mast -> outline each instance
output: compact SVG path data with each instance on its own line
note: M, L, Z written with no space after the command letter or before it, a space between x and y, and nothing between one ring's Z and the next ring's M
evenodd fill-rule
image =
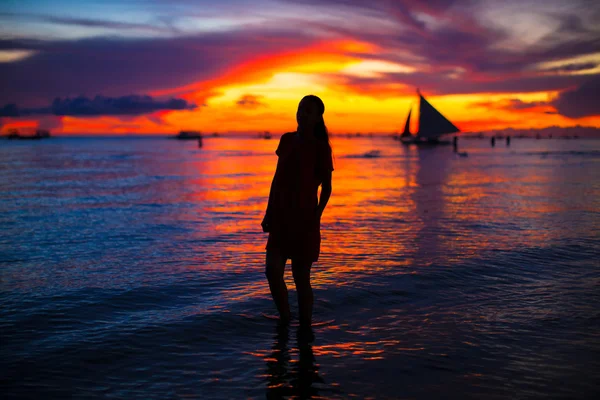
M420 97L419 116L419 130L417 134L417 137L428 139L435 139L444 134L460 132L460 130L446 118L425 99L421 93L417 91Z
M402 138L409 137L411 136L410 127L410 121L411 117L412 109L409 109L409 112L406 121L405 125L404 130L401 136Z

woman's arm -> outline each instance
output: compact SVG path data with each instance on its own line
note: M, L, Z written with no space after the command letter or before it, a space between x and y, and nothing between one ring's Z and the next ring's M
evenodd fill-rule
M331 195L332 191L332 171L325 171L323 179L321 186L321 191L320 196L319 203L317 207L317 214L320 219Z
M275 185L275 181L277 174L277 168L272 181L270 189L268 202L266 211L265 212L265 216L263 220L263 223L268 222L270 217L271 217L271 213L273 205L273 189ZM278 146L275 152L278 157L279 157L283 141L286 134L284 134L280 139Z
M273 189L275 180L275 176L274 176L271 184L268 201L267 208L265 214L265 218L268 218L271 214L272 207L273 201Z

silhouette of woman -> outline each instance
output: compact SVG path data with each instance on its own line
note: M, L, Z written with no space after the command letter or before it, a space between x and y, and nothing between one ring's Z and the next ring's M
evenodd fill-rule
M322 99L312 94L303 98L299 104L296 116L297 122L297 131L283 134L277 147L278 163L271 187L267 209L262 224L263 231L269 233L266 249L266 274L273 299L280 315L280 322L289 322L290 312L287 289L284 279L284 269L288 258L292 260L292 271L298 297L299 318L301 327L310 328L312 318L313 294L310 282L310 272L312 263L318 260L320 249L320 220L331 194L331 184L333 167L331 146L323 117L325 109ZM321 193L318 199L318 189L321 185Z

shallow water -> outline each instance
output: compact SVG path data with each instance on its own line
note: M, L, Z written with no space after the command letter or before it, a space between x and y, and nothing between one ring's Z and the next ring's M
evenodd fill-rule
M155 138L56 138L36 143L0 141L0 318L3 397L69 398L256 398L290 396L321 398L592 398L600 392L600 140L514 140L508 149L501 140L493 150L486 140L460 140L460 147L469 157L454 155L451 146L428 149L405 148L388 138L334 138L335 166L332 197L322 220L323 250L312 274L315 293L315 341L310 345L298 340L295 325L284 331L263 315L275 312L263 274L265 234L259 229L276 161L277 140L207 138L201 150L195 143ZM295 307L295 290L288 270L291 304Z

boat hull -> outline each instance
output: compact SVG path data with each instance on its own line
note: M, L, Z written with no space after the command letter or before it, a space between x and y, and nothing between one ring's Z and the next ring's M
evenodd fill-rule
M435 139L422 139L411 137L413 138L401 138L401 144L409 146L409 145L422 146L424 147L429 146L440 146L451 145L452 143L451 141Z
M203 136L201 132L199 131L181 131L175 136L173 136L174 139L183 140L197 140L202 138Z

